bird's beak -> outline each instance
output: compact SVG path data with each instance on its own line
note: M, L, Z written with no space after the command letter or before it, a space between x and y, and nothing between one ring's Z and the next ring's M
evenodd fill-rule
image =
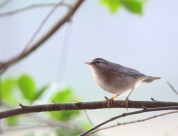
M84 63L91 66L93 63L91 62L86 62Z

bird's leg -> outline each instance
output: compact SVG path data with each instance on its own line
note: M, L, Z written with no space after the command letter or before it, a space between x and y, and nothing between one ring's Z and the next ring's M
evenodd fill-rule
M126 109L128 109L128 103L129 99L128 99L131 94L133 90L133 88L129 93L128 95L122 104L123 106L125 104L126 105Z
M105 98L108 103L108 107L110 108L110 106L116 97L117 97L121 94L117 94L113 96L114 97L108 98L105 96Z

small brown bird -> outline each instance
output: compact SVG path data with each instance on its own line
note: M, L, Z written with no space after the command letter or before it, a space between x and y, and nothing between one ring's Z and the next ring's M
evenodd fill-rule
M90 62L86 62L90 67L93 73L94 78L96 82L101 88L110 93L115 94L113 97L109 98L105 97L109 103L114 100L114 98L118 97L118 96L130 91L124 102L127 108L128 104L128 99L130 95L134 88L138 86L141 82L149 83L155 80L160 79L160 77L156 77L148 76L139 72L139 71L133 69L108 61L101 58L96 58Z

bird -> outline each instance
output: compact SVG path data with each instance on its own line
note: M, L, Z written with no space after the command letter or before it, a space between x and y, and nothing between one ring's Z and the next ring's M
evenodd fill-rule
M84 62L89 66L92 71L94 79L98 86L102 88L104 90L112 94L114 94L111 98L107 98L105 95L105 99L109 102L108 104L114 100L117 97L128 92L129 92L128 96L126 98L123 103L124 104L125 103L127 109L128 105L129 97L134 89L141 83L143 82L146 83L151 83L152 81L160 79L162 77L155 77L146 75L134 69L127 67L121 65L116 63L111 62L102 58L96 58L89 62Z

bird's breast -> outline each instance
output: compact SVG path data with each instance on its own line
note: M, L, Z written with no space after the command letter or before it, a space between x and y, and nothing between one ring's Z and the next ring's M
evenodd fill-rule
M93 71L93 75L96 82L98 86L105 90L105 91L109 92L113 94L122 94L130 90L135 88L135 86L138 82L135 78L127 76L122 76L110 75L108 75L112 73L108 73L104 72L102 74L102 71L98 71L92 70Z

